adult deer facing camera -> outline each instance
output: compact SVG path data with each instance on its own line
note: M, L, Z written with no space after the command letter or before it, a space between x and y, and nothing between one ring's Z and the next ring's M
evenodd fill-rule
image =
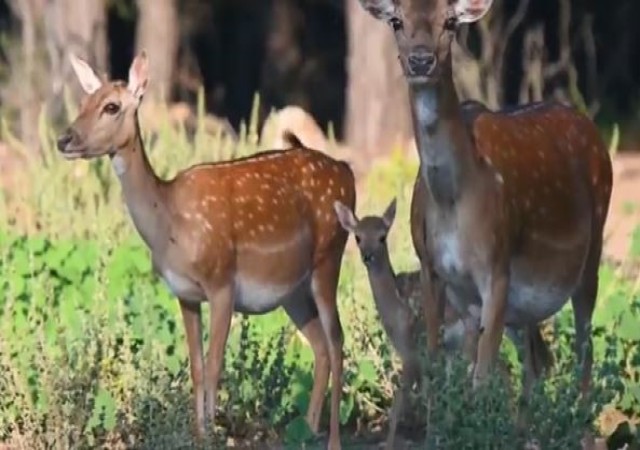
M135 227L150 250L154 271L160 275L179 300L186 332L194 390L197 436L202 437L205 431L205 415L212 424L214 418L217 390L232 313L263 314L282 306L310 343L315 357L314 382L307 417L311 430L318 431L324 396L330 371L332 375L332 386L329 448L340 449L339 425L342 367L342 331L336 304L336 293L340 266L348 234L340 227L333 211L333 201L340 201L355 207L354 177L348 166L317 151L305 148L293 135L287 134L291 145L288 150L263 152L240 160L197 165L182 171L171 180L163 180L157 177L146 155L140 133L137 112L148 82L148 61L144 52L135 58L130 68L128 83L116 81L102 83L85 61L71 57L73 68L87 94L77 118L58 140L58 148L66 159L109 157L120 180L126 203ZM206 365L203 361L201 335L201 302L210 304L210 339Z
M442 298L433 288L435 280L442 280L462 313L471 303L481 305L481 313L476 317L478 338L474 385L485 377L497 356L505 325L526 330L529 351L535 344L534 326L553 315L571 298L576 325L576 351L582 363L582 390L587 390L591 377L592 355L590 327L598 286L598 269L612 186L612 169L609 155L594 123L575 109L555 102L547 102L517 107L507 111L491 111L477 102L459 103L452 76L451 44L459 24L477 22L490 10L492 0L360 0L363 7L377 19L387 22L393 30L404 74L408 84L414 128L421 165L413 196L412 234L428 289L425 302L429 351L436 351Z

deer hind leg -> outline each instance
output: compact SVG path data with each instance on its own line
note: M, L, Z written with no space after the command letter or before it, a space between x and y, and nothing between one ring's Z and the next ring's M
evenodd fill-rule
M295 325L305 337L311 346L314 354L314 380L310 402L307 413L306 418L310 428L313 432L317 434L319 430L320 418L325 394L328 384L328 380L330 371L329 350L323 328L318 314L318 310L312 296L308 295L303 298L297 298L283 307Z
M215 413L217 397L218 383L223 365L224 353L229 332L233 311L233 289L230 285L215 289L209 288L205 290L210 307L210 333L209 348L207 356L205 375L206 411L211 425L214 424Z
M196 434L199 439L203 439L205 434L204 403L204 385L202 343L201 308L199 303L191 303L186 301L180 300L180 307L186 333L190 363L190 370L194 393L194 405L196 420Z
M332 386L331 393L331 405L329 441L329 450L337 450L341 449L339 425L339 410L341 398L343 362L343 334L336 302L338 278L340 269L340 259L334 258L327 258L317 266L312 275L312 291L329 350Z
M524 360L523 369L524 373L523 388L523 394L527 399L530 395L534 382L553 366L553 357L548 345L544 340L539 324L532 324L525 327L523 343L524 347Z
M602 239L601 234L595 233L594 238L582 276L577 288L571 298L572 302L576 332L575 351L582 366L581 385L583 395L588 391L591 380L591 373L593 361L593 353L591 333L591 325L592 317L595 306L599 282L598 273L600 258L602 250Z

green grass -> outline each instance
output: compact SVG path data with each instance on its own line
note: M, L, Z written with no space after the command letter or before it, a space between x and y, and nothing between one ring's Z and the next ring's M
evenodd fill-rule
M44 152L43 161L32 161L26 187L0 200L0 285L5 295L0 298L0 439L20 448L93 448L98 447L191 448L191 389L184 332L177 302L152 272L148 254L125 212L119 187L107 160L64 162L53 149L55 134L43 116L39 125ZM524 430L516 427L518 405L497 377L477 393L471 392L464 362L455 359L449 368L437 362L425 374L423 389L414 399L413 435L418 445L447 449L517 449L535 437L545 449L577 449L584 429L592 427L603 406L611 403L632 416L640 412L640 327L638 287L621 279L612 268L602 267L599 304L594 318L596 363L594 396L585 406L578 403L572 347L572 316L569 304L555 319L553 345L558 369L537 388L528 408L530 423ZM312 386L312 351L280 311L264 316L234 317L219 395L218 426L211 441L219 445L235 442L283 442L291 448L316 448L319 442L311 438L303 420ZM354 252L346 253L340 279L338 301L345 333L345 372L341 413L344 442L361 449L370 438L376 440L391 402L399 366L376 316L364 269ZM397 271L417 268L408 228L410 194L417 168L396 153L373 169L358 196L358 214L380 213L393 195L398 197L398 216L389 240L393 263ZM190 164L252 153L261 147L253 119L236 143L200 132L190 141L184 131L164 126L155 136L144 136L151 162L162 177L169 177ZM511 364L516 390L520 371L512 345L505 341L503 354ZM326 401L322 429L327 429L328 405ZM18 217L13 211L17 201L23 211Z

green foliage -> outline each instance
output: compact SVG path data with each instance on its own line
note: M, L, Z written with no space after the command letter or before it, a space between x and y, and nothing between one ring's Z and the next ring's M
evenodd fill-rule
M9 197L0 198L0 265L0 393L0 440L27 448L92 448L96 447L181 448L192 446L191 385L183 326L176 300L152 273L147 250L135 232L121 203L121 191L106 160L65 162L54 152L54 131L42 115L40 126L44 159L31 163L29 189L12 198L34 214L28 221L12 216ZM572 316L569 305L555 319L553 348L558 362L556 372L537 388L526 410L531 423L519 428L515 419L523 411L500 379L493 379L476 393L471 391L465 363L456 359L430 367L414 400L412 417L406 418L415 440L424 448L513 448L535 438L547 449L576 447L585 426L590 427L603 405L611 403L634 415L640 411L638 324L640 302L634 285L622 280L611 268L602 267L599 304L595 314L595 393L588 406L578 405L572 346ZM281 310L267 315L233 319L220 390L213 444L221 447L235 439L245 442L283 442L290 448L314 448L319 444L304 421L313 383L313 352ZM346 253L337 290L345 338L343 397L340 413L346 443L355 427L365 434L384 422L398 381L399 363L377 319L365 271L354 252ZM167 124L156 133L144 133L152 165L165 178L190 164L252 153L260 146L254 117L259 105L257 97L252 122L240 132L240 142L206 134L201 125L193 138ZM417 166L395 151L387 162L376 165L358 199L358 214L382 211L393 195L398 197L398 216L389 240L393 262L398 271L417 267L408 229L409 202ZM513 346L505 340L503 352L516 379L521 371ZM322 427L327 428L329 404L325 400ZM200 118L204 110L200 96Z

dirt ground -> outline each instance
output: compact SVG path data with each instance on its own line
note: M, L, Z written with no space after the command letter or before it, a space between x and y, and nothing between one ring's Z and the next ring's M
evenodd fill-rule
M622 262L628 255L632 237L635 227L640 225L640 152L627 152L616 155L613 163L614 175L614 181L611 204L605 229L605 239L604 258L616 262Z

